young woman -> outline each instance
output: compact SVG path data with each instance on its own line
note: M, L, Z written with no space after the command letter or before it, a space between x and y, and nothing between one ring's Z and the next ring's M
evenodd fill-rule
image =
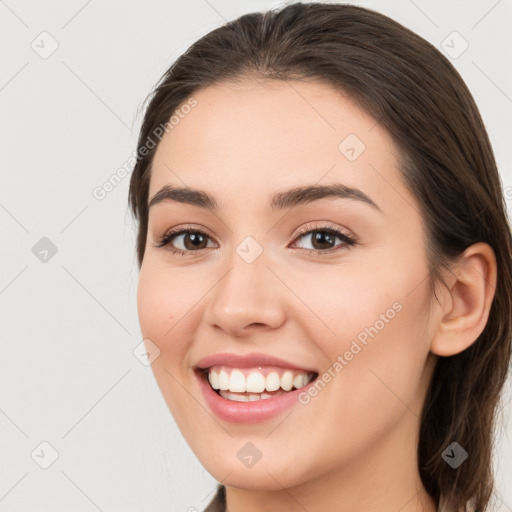
M140 268L138 307L141 330L149 351L160 350L152 365L156 380L181 432L204 467L221 483L207 510L232 512L266 510L324 512L485 511L493 489L491 449L496 410L511 358L512 241L498 172L486 130L470 92L450 62L428 42L386 16L364 8L342 4L296 3L275 11L248 14L213 31L196 42L170 67L152 94L140 132L137 163L131 178L129 200L138 225L137 255Z

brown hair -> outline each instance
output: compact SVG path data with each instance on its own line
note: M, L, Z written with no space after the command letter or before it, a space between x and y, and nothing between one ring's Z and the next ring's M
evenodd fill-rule
M476 242L486 242L494 249L497 262L498 280L487 324L479 338L466 350L453 356L438 358L422 412L418 449L419 472L426 490L438 501L441 494L452 502L456 510L484 512L493 491L492 447L497 408L510 363L511 341L512 238L495 158L481 116L469 90L454 67L442 53L425 40L389 17L365 8L342 4L294 3L280 9L247 14L212 31L197 41L169 68L151 94L138 140L138 159L131 177L129 196L132 211L138 223L137 254L140 267L144 256L148 218L148 194L152 159L157 147L143 151L159 126L165 125L180 106L196 92L215 83L246 79L317 80L335 87L347 94L386 129L400 150L400 171L406 185L419 203L426 230L431 289L435 295L434 283L442 282L441 268L449 268L450 261ZM455 440L470 454L455 470L442 459L442 453Z

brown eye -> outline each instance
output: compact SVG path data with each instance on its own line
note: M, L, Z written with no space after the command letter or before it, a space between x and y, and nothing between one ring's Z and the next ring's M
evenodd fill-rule
M187 232L183 233L184 239L183 237L183 242L186 250L202 249L206 248L207 242L207 236L206 236L200 232Z
M320 255L336 251L340 248L352 246L356 244L355 240L334 227L318 227L314 229L309 229L309 231L307 226L304 231L299 234L296 239L304 238L309 239L312 246L311 249L302 247L305 249ZM337 239L341 240L342 244L335 245Z
M181 229L177 230L172 230L164 235L159 241L156 247L167 247L172 252L179 253L183 255L189 252L197 252L208 247L208 240L210 237L205 233L196 229ZM175 244L180 244L177 248Z

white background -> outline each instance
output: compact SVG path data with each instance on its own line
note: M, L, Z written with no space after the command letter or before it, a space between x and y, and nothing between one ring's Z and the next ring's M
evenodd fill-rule
M127 205L129 175L101 201L93 197L92 190L110 178L133 154L142 117L138 109L154 84L177 57L203 34L242 14L278 6L279 2L220 0L160 1L78 0L37 2L0 0L2 61L0 81L2 124L0 211L2 272L0 278L1 323L1 435L0 512L81 511L182 511L203 510L217 482L199 464L175 425L150 370L131 353L141 341L136 308L137 267L135 256L135 231ZM437 46L455 30L470 44L461 56L452 60L476 98L493 144L507 196L512 200L511 149L512 117L512 2L507 0L449 1L397 0L352 2L386 13ZM511 393L507 390L503 410L503 426L498 437L498 490L503 500L500 510L512 510L512 488L504 485L512 479L512 427L509 420ZM50 238L58 252L43 264L31 250L42 237ZM58 452L58 459L46 470L32 459L49 462L52 450L38 445L45 440ZM54 53L43 59L31 46L49 52L53 38L59 45Z

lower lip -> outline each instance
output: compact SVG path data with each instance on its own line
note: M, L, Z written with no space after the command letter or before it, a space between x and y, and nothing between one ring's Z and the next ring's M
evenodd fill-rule
M225 399L216 393L212 388L207 381L207 377L201 372L196 372L196 376L207 403L214 414L221 419L228 422L237 423L254 423L261 422L274 417L298 403L298 395L306 390L314 381L299 389L269 398L255 401L242 402Z

